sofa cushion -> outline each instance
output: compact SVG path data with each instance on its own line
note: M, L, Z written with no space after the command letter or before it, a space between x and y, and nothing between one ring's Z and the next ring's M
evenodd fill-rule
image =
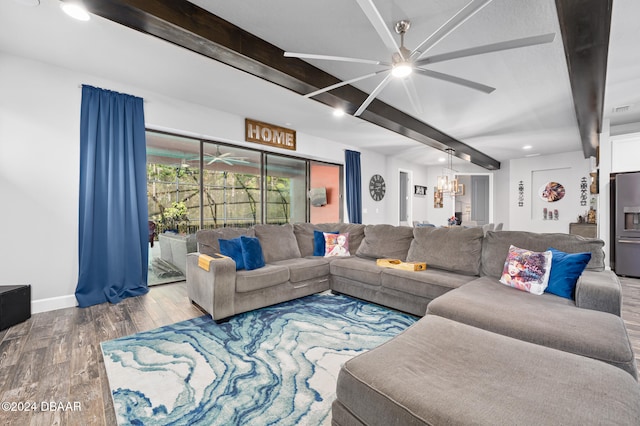
M508 286L537 295L541 295L547 287L551 268L551 251L537 252L520 248L511 245L503 268L503 272L499 282Z
M549 246L568 253L590 252L592 256L586 270L604 271L604 253L602 249L604 241L597 239L590 239L575 235L556 233L536 233L521 231L488 231L483 241L481 261L481 275L500 278L510 244L536 251L545 251Z
M241 237L228 240L224 239L218 239L218 243L220 248L220 253L233 259L236 264L236 270L245 269L243 257Z
M275 265L285 266L289 268L289 281L292 283L296 283L329 276L330 272L329 262L323 258L298 258L274 262Z
M220 253L220 247L218 241L220 238L225 239L230 239L237 238L244 235L251 237L255 236L253 228L233 228L204 229L196 232L196 237L198 252L211 256Z
M635 425L640 417L640 387L628 374L604 363L510 338L442 318L428 315L391 340L346 362L339 372L332 418L336 425L573 425L602 424Z
M373 261L356 257L350 257L348 258L338 258L330 262L330 271L332 275L347 278L355 281L377 286L381 285L381 274L384 269L376 265L377 264Z
M289 267L282 265L267 264L264 267L250 271L246 270L241 270L236 272L236 291L239 293L249 292L266 288L285 283L289 280Z
M457 288L475 279L475 277L437 269L429 269L418 272L387 268L382 271L381 280L382 287L395 290L412 295L423 297L429 299L434 299L453 289Z
M314 231L323 232L328 232L349 233L349 249L351 256L355 255L364 237L364 231L365 225L360 224L338 223L324 223L320 224L302 223L297 223L293 225L294 227L294 232L302 258L314 255Z
M427 268L438 268L456 272L467 275L479 275L483 234L482 229L478 227L470 228L455 227L449 228L417 227L412 230L414 238L410 246L407 257L407 261L427 262Z
M379 225L366 225L364 231L365 237L357 251L356 256L369 259L388 258L406 260L408 251L413 238L413 228L405 226L395 226L383 224Z
M594 310L577 308L573 301L547 293L539 296L517 290L503 285L488 277L481 277L432 301L428 306L427 313L437 315L507 336L606 362L627 371L636 379L637 373L634 354L622 319L615 315Z
M265 265L265 261L260 242L257 238L242 236L240 238L242 250L242 255L244 267L248 271L264 267Z
M255 234L263 248L264 259L266 263L271 263L275 261L296 258L300 258L301 255L296 238L293 231L293 225L289 224L280 225L264 224L258 224L254 226Z
M578 279L583 272L591 257L591 253L587 252L570 254L557 250L553 248L549 248L553 256L550 276L548 285L545 291L565 298L574 299L574 292Z

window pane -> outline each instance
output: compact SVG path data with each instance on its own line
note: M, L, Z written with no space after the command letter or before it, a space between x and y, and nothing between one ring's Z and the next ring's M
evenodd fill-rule
M205 143L203 161L203 228L215 228L227 226L234 227L248 227L261 222L261 210L260 189L261 185L260 172L260 153L242 148L209 143Z
M149 222L149 266L148 285L185 280L186 252L195 250L194 246L188 244L186 235L167 235L164 231L172 231L178 234L193 234L199 227L200 208L199 203L199 159L200 141L153 132L147 132L147 183ZM178 245L183 245L185 250L172 250Z
M307 196L306 173L306 160L284 157L273 154L266 154L266 182L265 186L266 200L266 223L277 224L303 222L307 221Z

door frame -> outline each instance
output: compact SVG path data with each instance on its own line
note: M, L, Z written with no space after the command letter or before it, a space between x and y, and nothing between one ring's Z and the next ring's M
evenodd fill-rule
M397 176L398 176L398 205L397 218L398 218L397 222L398 226L404 225L401 220L400 215L401 202L400 197L402 193L401 188L402 181L401 176L402 173L406 173L407 177L406 200L406 205L407 217L406 226L412 226L413 208L413 203L412 205L413 198L413 194L411 190L413 186L413 171L407 169L399 168Z

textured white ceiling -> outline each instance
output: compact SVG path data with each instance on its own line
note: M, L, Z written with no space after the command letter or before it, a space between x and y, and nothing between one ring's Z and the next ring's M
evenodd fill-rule
M95 16L88 23L74 22L60 12L58 0L42 0L39 7L29 7L9 0L0 2L0 50L96 75L195 103L290 127L296 130L424 164L436 164L441 153L404 137L349 116L336 120L326 106L194 53ZM582 151L553 0L494 0L432 49L434 54L490 43L556 31L556 40L549 44L461 59L433 65L432 69L497 87L494 93L488 95L422 76L415 76L414 81L420 95L423 113L419 115L413 110L401 85L392 83L379 95L380 99L416 117L500 161L536 154ZM354 0L301 1L297 0L246 0L239 2L208 0L193 0L196 4L285 50L386 60L390 54ZM616 105L640 105L638 44L640 32L635 16L640 16L638 0L616 0L614 4L605 115ZM411 49L464 5L467 0L373 0L390 27L399 19L410 19L413 23L404 43ZM344 79L371 72L375 66L313 61L314 65ZM632 107L628 113L610 117L613 124L640 122L640 107ZM354 84L367 93L377 84L372 80ZM533 145L532 150L524 151L523 145Z

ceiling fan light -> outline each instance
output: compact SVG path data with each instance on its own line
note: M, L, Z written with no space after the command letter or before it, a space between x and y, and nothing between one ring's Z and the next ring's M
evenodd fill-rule
M408 76L412 73L412 65L406 62L402 62L395 65L394 66L392 71L392 75L397 78L404 78Z
M61 2L60 6L65 13L75 19L82 21L87 21L90 19L90 15L84 6L78 3L72 2Z

